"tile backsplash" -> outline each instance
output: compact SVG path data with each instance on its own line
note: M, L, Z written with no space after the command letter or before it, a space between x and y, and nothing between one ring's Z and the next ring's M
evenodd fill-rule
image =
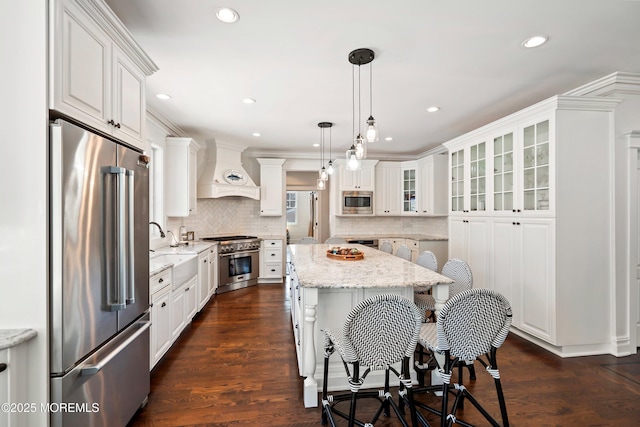
M413 234L418 234L439 237L448 237L448 218L445 216L441 217L363 217L355 218L343 217L335 217L335 235L360 237L373 236L387 236Z
M239 197L225 197L217 199L198 199L196 213L186 218L171 217L167 218L167 229L172 231L179 238L179 228L183 225L190 231L194 231L196 240L204 236L219 235L246 235L269 236L284 236L286 232L286 216L268 217L260 216L260 201ZM335 235L352 236L387 236L413 234L420 234L441 237L448 237L448 224L447 217L381 217L355 218L335 217Z
M196 240L204 236L219 235L246 235L269 236L285 236L286 225L284 216L274 217L260 216L260 201L241 197L226 197L215 199L197 199L196 213L185 218L171 217L167 218L167 228L176 234L182 224L190 231L194 231Z

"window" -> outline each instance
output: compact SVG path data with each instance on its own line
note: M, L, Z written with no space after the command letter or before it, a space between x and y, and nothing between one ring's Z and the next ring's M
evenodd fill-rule
M296 192L286 192L286 214L287 224L297 224L297 196Z

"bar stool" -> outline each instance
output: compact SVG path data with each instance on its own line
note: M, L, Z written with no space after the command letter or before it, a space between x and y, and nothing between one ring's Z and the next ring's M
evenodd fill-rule
M477 360L485 367L488 374L493 378L503 425L509 427L507 411L496 356L497 350L504 342L508 334L512 319L512 311L509 301L500 293L487 289L471 289L456 295L448 300L441 311L436 323L424 323L421 328L419 342L423 346L442 356L438 368L444 384L425 387L419 387L414 390L414 396L429 391L442 391L442 404L438 410L415 400L411 403L416 407L441 416L441 427L457 423L467 426L471 425L456 418L457 411L461 408L465 400L469 401L492 426L500 426L481 404L479 400L466 388L460 384L451 384L452 369L463 361ZM418 412L417 417L424 426L429 425L422 414ZM450 393L454 397L453 406L448 410Z
M412 253L411 255L411 250L405 245L400 245L397 250L396 255L397 256L408 261L411 261Z
M391 254L392 254L393 248L391 243L386 241L380 245L379 250L386 253Z
M322 424L329 422L335 427L334 414L348 420L348 426L372 426L383 412L389 416L391 407L404 426L408 425L404 419L403 412L394 401L389 391L391 372L399 381L401 405L409 404L412 426L418 426L417 417L413 402L411 378L409 374L409 361L417 344L422 318L416 306L409 300L399 295L391 294L380 294L366 299L354 307L349 313L341 331L331 330L324 330L324 371L322 397ZM350 391L334 395L328 395L328 381L329 359L336 350L342 359ZM378 409L366 424L356 417L357 401L363 398L376 399L379 403ZM369 373L376 370L384 370L385 378L384 388L380 390L361 390ZM348 413L338 408L338 403L349 401ZM401 363L400 372L391 365Z
M318 244L319 242L318 240L312 237L302 237L298 243L299 244Z

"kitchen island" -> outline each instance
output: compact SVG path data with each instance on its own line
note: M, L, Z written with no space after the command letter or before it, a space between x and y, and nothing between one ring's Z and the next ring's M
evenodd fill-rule
M318 405L318 392L322 387L324 364L322 328L341 328L350 310L356 305L370 296L386 293L399 294L413 301L413 293L416 288L431 289L436 302L436 313L448 298L448 285L452 280L409 261L362 245L348 245L364 253L363 260L341 260L327 257L326 251L333 245L318 244L314 245L289 245L288 250L288 282L291 298L291 312L298 362L299 374L304 377L304 407L314 407ZM348 386L340 358L333 357L330 364L329 375L332 390L347 390ZM367 382L369 386L383 385L383 372L370 373Z

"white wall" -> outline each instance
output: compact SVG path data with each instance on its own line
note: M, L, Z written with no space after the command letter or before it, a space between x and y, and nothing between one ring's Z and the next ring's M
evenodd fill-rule
M3 64L0 81L1 104L0 109L3 125L1 144L4 163L0 171L0 259L1 296L0 301L0 329L33 328L39 335L29 343L29 365L27 382L28 402L40 403L48 401L49 380L48 375L48 235L47 174L48 170L47 149L48 142L47 79L47 1L42 0L0 1L0 56ZM27 426L48 426L48 414L36 412L25 416Z

